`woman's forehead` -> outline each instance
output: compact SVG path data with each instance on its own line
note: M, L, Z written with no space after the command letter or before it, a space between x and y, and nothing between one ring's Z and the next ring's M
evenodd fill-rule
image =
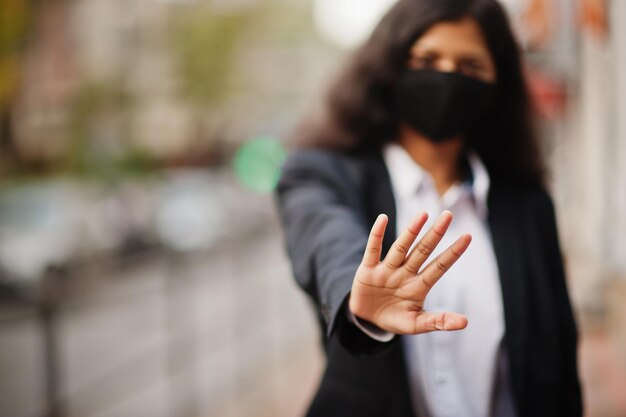
M446 21L437 23L432 26L420 37L415 41L411 48L411 52L438 51L449 53L458 53L466 55L489 55L489 50L483 34L478 24L473 18L468 17L457 21Z

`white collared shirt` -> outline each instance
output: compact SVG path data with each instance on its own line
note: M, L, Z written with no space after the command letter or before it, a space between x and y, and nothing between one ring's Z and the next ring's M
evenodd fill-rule
M425 309L429 311L449 311L464 314L468 319L467 329L454 332L437 332L403 337L404 347L414 405L420 416L445 417L485 417L491 414L500 348L504 333L504 318L499 274L487 221L487 197L490 182L488 173L477 155L470 153L468 157L472 180L454 185L440 197L430 175L421 168L400 145L391 142L383 150L383 158L390 176L397 211L396 234L400 233L417 213L425 210L430 217L417 240L428 230L442 210L448 209L455 215L448 231L432 255L431 260L464 233L471 233L473 240L466 252L432 289L425 301ZM394 335L376 331L357 322L358 326L370 336L381 341L389 341Z

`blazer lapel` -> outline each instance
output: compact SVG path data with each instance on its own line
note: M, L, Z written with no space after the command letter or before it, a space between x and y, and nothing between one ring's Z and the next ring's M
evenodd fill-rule
M388 223L383 241L383 248L382 252L383 256L387 253L396 238L396 210L394 196L392 190L390 177L380 152L365 156L366 174L364 185L365 189L363 194L367 200L365 204L370 227L378 215L384 212L388 217Z
M489 215L488 220L492 236L494 250L497 260L502 290L505 320L505 346L508 352L510 364L511 381L515 397L518 403L522 403L525 397L527 353L528 349L528 322L525 308L527 304L528 294L524 284L527 280L525 278L524 248L522 222L523 207L516 203L516 196L511 187L492 181L488 198Z

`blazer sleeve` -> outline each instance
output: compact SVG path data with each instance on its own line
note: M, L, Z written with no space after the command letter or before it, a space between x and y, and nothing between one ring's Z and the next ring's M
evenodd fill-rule
M344 303L350 291L355 273L362 259L369 232L356 184L340 155L322 151L300 151L291 155L284 165L277 189L276 197L294 275L298 284L313 300L324 322L326 335L330 336L336 330L336 326L345 316Z
M552 278L551 283L553 294L553 301L556 307L559 333L560 357L559 369L560 373L559 408L559 415L564 417L569 416L582 416L582 402L580 385L577 368L577 351L578 333L567 289L563 260L559 243L554 207L551 199L546 193L542 193L541 204L541 225L545 233L548 257L551 261L550 270Z
M324 332L328 342L331 338L336 339L345 350L356 357L369 358L380 356L392 350L399 340L396 336L390 341L377 340L359 329L349 318L346 303L356 271L362 260L371 226L368 222L364 200L363 171L356 160L336 153L320 151L301 151L291 155L284 166L276 194L279 211L285 234L288 252L296 281L314 302L319 314L323 318Z

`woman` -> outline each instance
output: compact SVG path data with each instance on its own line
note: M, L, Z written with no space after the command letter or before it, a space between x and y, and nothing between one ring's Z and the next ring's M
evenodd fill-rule
M308 414L314 416L581 416L582 409L576 362L577 332L566 288L552 203L543 186L542 166L531 121L530 101L523 78L520 53L503 10L495 0L400 0L384 17L366 43L356 53L329 93L323 117L303 126L300 140L311 148L293 153L285 164L277 194L295 279L311 298L319 312L328 364Z

